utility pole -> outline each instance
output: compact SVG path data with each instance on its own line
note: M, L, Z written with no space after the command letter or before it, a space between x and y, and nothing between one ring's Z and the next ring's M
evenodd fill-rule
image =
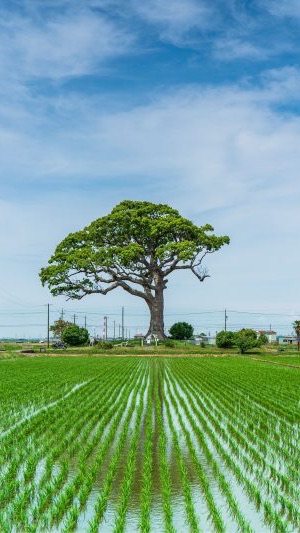
M87 329L87 318L85 314L84 323L84 328Z
M49 350L50 332L50 305L48 302L47 307L47 347Z
M113 329L114 327L113 332L113 339L115 340L116 325L115 321L114 319L114 323L112 324L114 324Z
M64 316L64 310L62 307L61 314L61 320L63 320Z
M122 307L122 340L124 340L124 307Z
M103 330L103 340L107 341L107 318L109 317L105 316L104 315Z
M225 317L224 315L225 323L225 333L227 330L227 321L228 317L226 312L226 308L225 310Z

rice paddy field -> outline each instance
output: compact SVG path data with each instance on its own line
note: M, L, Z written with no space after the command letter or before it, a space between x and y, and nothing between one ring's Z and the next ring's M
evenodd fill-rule
M190 532L300 532L300 449L299 442L300 368L285 365L283 356L278 365L245 357L222 358L78 357L1 359L0 364L0 532L72 532Z

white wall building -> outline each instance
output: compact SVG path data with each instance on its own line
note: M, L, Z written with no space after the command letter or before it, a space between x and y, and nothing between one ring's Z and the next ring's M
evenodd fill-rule
M275 343L277 340L277 335L276 331L270 330L257 330L256 333L258 337L261 335L266 335L269 343Z
M297 337L292 335L279 335L277 338L279 344L288 345L297 345Z

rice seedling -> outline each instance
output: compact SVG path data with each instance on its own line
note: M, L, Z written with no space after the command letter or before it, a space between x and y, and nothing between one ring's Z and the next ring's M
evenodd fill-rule
M141 531L144 533L149 533L150 531L151 496L153 460L153 449L154 445L153 440L154 436L153 427L153 370L151 366L150 370L147 402L147 406L145 426L145 432L144 453L143 464L140 506L141 504L141 514L139 526Z
M265 364L249 359L180 358L156 359L147 358L81 357L75 358L60 357L15 360L14 364L1 367L0 432L0 532L78 531L82 530L94 533L109 519L111 528L119 533L128 527L133 516L137 528L144 533L159 531L175 532L179 527L175 519L182 511L182 523L193 532L209 522L210 532L222 533L228 530L228 519L235 530L248 533L262 529L272 532L298 531L300 527L300 457L299 370ZM183 505L175 509L178 495ZM158 519L156 506L160 500ZM192 490L197 486L197 498Z

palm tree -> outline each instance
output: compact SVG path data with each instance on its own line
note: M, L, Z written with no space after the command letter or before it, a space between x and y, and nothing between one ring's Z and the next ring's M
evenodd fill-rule
M297 348L299 352L300 338L300 320L296 320L293 324L293 327L297 337Z

